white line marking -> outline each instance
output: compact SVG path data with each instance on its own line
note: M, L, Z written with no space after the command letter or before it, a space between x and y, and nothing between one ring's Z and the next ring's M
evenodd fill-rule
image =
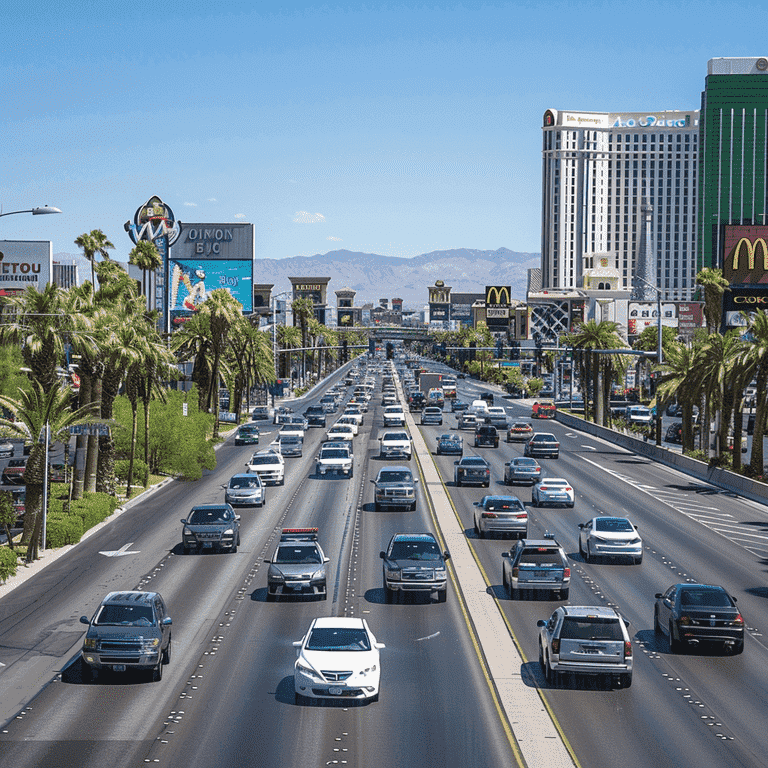
M118 550L110 551L100 551L99 553L108 557L116 557L128 555L133 554L137 554L141 551L129 551L129 547L134 543L130 542L122 547Z
M417 638L416 641L417 642L425 640L434 638L440 635L440 631L438 631L432 634L421 638Z

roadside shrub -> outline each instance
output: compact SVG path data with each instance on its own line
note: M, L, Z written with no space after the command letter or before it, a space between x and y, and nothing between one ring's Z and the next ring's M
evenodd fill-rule
M133 473L133 483L146 485L148 480L149 472L147 464L141 459L134 458ZM115 461L115 475L118 481L123 483L127 483L130 460L123 460Z
M62 512L58 514L49 514L47 521L46 532L46 548L56 548L79 542L84 532L82 516L70 513L68 514Z
M14 551L5 546L0 547L0 579L3 583L11 576L16 575L18 564L18 559L16 551Z

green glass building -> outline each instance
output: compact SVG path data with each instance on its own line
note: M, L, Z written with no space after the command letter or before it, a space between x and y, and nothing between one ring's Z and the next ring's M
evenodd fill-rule
M699 194L697 240L697 272L703 267L721 267L720 240L723 225L767 225L768 201L768 58L750 57L746 58L718 58L709 60L707 77L702 97L699 128Z

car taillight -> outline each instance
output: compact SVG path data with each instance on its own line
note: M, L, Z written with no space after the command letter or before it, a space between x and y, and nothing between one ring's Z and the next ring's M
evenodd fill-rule
M482 514L482 518L489 519L494 519L498 517L498 515L494 512L483 512Z
M632 656L632 649L631 642L625 640L624 645L624 658L631 658Z
M570 578L571 573L571 569L569 567L565 567L567 568L564 568L564 578Z
M679 619L679 624L684 626L688 626L692 624L690 617L686 615L682 615Z
M513 578L518 578L519 574L519 569L518 567L514 567L512 570L512 574Z
M736 626L743 627L744 625L744 621L740 613L734 619L732 622L732 626Z
M560 639L553 639L551 645L551 649L553 654L559 654L560 646Z

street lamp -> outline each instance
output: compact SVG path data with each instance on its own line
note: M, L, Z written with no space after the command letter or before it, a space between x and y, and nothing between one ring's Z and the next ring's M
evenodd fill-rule
M47 206L38 207L31 209L4 213L0 213L0 217L18 214L29 213L34 215L53 214L63 213L59 208L45 205Z
M291 292L289 291L285 291L271 296L272 308L272 330L273 352L273 359L275 382L275 386L278 379L278 362L277 339L276 327L277 323L277 299L283 296L288 296ZM274 401L274 393L273 395L273 403Z

